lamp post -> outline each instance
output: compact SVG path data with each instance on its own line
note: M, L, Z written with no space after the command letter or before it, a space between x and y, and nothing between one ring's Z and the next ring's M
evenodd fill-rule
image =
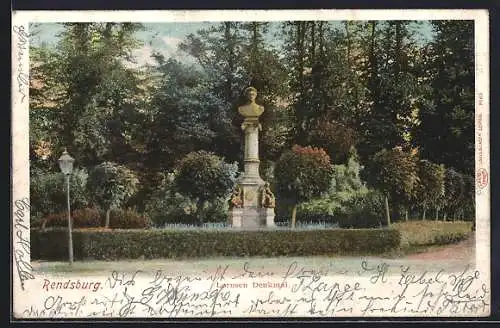
M67 192L67 200L68 222L68 244L69 262L70 266L73 262L73 251L72 228L72 223L70 211L70 176L72 172L73 168L73 164L75 160L69 155L66 149L65 149L62 155L58 160L60 169L65 176L66 180Z

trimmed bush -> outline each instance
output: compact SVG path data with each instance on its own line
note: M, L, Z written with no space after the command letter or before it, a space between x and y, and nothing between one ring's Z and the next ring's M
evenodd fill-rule
M417 154L415 151L409 152L405 151L400 147L395 147L392 149L383 149L375 154L364 170L362 171L368 184L384 193L386 202L386 215L387 225L391 224L389 200L391 201L391 206L396 206L399 204L407 204L418 185Z
M74 255L76 259L114 260L120 259L155 258L170 258L175 259L226 256L256 256L273 257L278 256L355 255L379 254L397 249L400 243L400 236L397 230L389 229L367 229L351 230L335 229L313 230L279 230L257 231L216 230L190 229L188 230L119 230L105 231L75 230L73 234L74 246ZM57 260L67 259L67 231L63 229L56 229L43 231L34 229L31 232L32 259Z
M407 222L403 222L395 223L392 227L401 233L401 241L402 247L415 246L441 245L454 243L466 239L471 233L473 224L471 222L459 221L453 222L431 221L409 221Z
M101 210L106 211L105 228L110 227L110 210L119 208L121 206L136 193L138 189L139 181L134 172L125 166L110 162L104 162L92 168L87 183L87 187L91 195L94 202L98 205Z
M150 228L151 224L150 220L146 217L142 215L131 209L118 209L114 210L111 210L110 216L111 220L110 221L110 228L115 229L139 229Z
M86 208L82 209L78 209L71 212L72 214L73 228L80 228L99 227L102 223L101 215L98 209L94 208ZM44 218L44 224L46 228L53 227L67 227L68 223L67 218L67 212L62 212L58 213L49 215Z
M201 226L206 219L204 211L209 202L216 203L219 198L226 199L234 186L238 170L237 163L230 164L225 162L223 158L218 156L213 153L200 150L201 151L192 152L186 155L178 164L176 168L177 170L173 183L174 190L196 202L196 210L194 213L197 225Z
M323 194L327 192L330 187L333 176L333 167L331 163L329 155L322 149L309 146L303 147L298 145L294 145L291 150L284 152L276 163L275 174L278 198L288 198L292 203L291 226L295 228L297 208L299 204L319 197Z

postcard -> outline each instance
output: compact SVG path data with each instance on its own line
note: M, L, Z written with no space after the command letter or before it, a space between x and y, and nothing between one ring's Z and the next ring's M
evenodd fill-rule
M490 315L489 48L487 10L169 10L161 11L18 11L12 13L12 232L12 319L32 319L201 318L243 318L484 317Z

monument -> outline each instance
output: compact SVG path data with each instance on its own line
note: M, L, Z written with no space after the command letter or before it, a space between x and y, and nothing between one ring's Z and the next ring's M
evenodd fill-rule
M241 127L245 135L244 144L244 171L240 176L234 189L229 203L230 211L229 216L231 227L240 228L253 229L263 227L270 227L275 226L274 222L275 214L275 199L268 183L261 178L259 172L259 132L262 128L259 122L259 117L264 111L264 107L256 103L257 90L251 86L244 90L249 103L238 108L238 112L245 118Z

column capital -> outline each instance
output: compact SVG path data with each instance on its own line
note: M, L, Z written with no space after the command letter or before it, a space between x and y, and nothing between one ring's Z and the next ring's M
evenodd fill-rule
M251 119L245 119L242 124L241 127L243 131L251 131L255 129L262 130L262 127L258 120L253 118Z

